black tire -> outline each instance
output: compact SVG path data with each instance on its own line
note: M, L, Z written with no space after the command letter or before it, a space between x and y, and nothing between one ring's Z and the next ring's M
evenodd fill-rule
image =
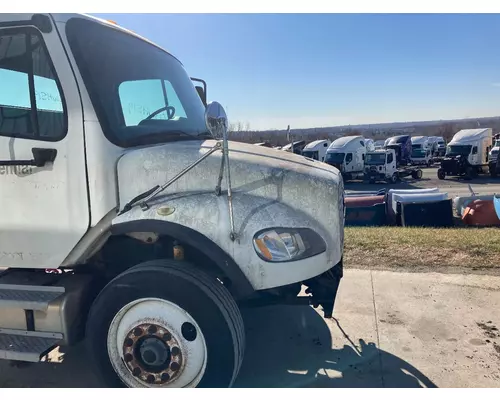
M443 180L445 179L446 175L445 171L441 168L439 168L437 172L438 179Z
M154 260L137 265L114 278L101 292L92 305L86 328L86 339L92 367L105 386L110 387L126 387L115 371L108 356L107 341L108 330L112 320L118 311L127 304L137 299L149 297L155 297L171 301L189 313L199 326L205 338L207 349L207 363L205 372L197 387L230 387L238 375L244 355L245 339L244 325L238 306L229 292L220 282L190 264L173 260Z
M399 177L397 173L395 173L391 176L392 177L388 179L387 182L393 184L397 183L399 181Z
M420 180L421 178L422 180L423 173L424 172L420 169L417 169L414 173L414 179Z
M465 175L465 179L469 180L473 179L474 175L474 171L472 167L468 166L469 167L466 167Z

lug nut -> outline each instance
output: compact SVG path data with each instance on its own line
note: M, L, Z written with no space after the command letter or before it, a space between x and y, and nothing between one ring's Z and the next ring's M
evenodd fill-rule
M135 328L133 332L135 336L139 336L142 335L143 331L141 328Z
M133 359L133 355L129 353L125 354L124 358L125 362L131 362Z
M166 341L170 341L172 338L171 334L167 332L167 334L166 332L163 336L163 339Z
M171 350L171 354L174 356L178 356L180 353L180 349L177 347L173 347Z
M132 346L134 342L133 339L129 338L128 337L125 341L125 346L130 347Z
M157 327L155 325L151 325L148 329L148 333L151 334L155 334L157 331Z
M170 365L170 369L175 372L179 370L180 369L180 365L178 363L174 362Z
M155 376L150 374L151 375L148 375L147 379L147 383L152 384L155 382Z
M161 376L161 381L164 382L168 381L170 378L169 374L167 373L163 373Z
M139 367L135 367L132 372L133 376L137 376L136 377L140 375L141 373L141 369Z

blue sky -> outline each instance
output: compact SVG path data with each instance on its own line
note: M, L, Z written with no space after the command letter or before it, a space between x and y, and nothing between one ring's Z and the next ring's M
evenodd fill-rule
M180 59L191 76L201 77L207 81L209 100L217 100L226 107L230 121L248 122L251 129L285 129L288 124L293 128L317 127L349 124L492 116L500 115L500 15L458 14L251 14L93 14L109 19L148 38L168 50Z

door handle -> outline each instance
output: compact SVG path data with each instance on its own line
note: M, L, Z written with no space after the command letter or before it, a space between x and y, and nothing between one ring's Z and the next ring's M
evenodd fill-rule
M33 160L0 160L0 166L28 166L43 167L47 163L51 163L55 160L57 153L57 149L47 148L32 148Z

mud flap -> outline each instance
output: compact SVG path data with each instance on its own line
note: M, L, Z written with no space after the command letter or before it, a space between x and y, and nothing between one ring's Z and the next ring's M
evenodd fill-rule
M315 308L321 306L323 310L324 319L329 319L333 317L333 312L340 282L343 276L343 259L339 263L329 270L318 276L304 282L304 285L307 286L306 293L312 295L311 299L311 303Z

